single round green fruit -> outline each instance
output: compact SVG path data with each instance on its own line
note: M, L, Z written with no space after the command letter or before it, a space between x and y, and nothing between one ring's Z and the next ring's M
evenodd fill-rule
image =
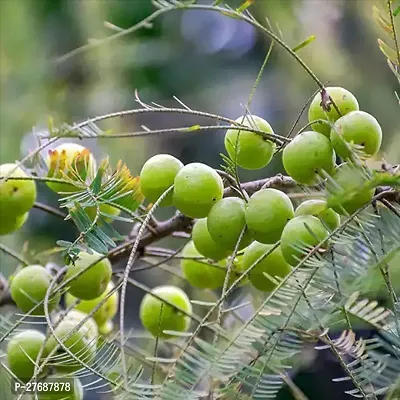
M102 325L98 327L99 334L105 336L109 335L113 330L114 328L114 324L112 320L108 320Z
M306 185L311 185L318 182L318 176L323 175L323 171L328 174L332 172L335 166L336 155L328 138L320 133L313 131L305 131L296 136L283 150L282 159L283 165L287 173L298 183Z
M268 189L263 189L253 194L249 200L245 215L246 223L252 237L259 242L267 244L272 244L277 242L280 238L283 230L288 221L294 216L294 211L293 206L288 196L284 193L275 189L270 188Z
M382 140L382 129L375 117L363 111L353 111L338 119L332 128L330 138L333 146L337 154L341 157L345 159L350 157L352 153L351 149L354 145L361 147L362 155L364 157L371 157L377 154L381 146Z
M202 218L206 217L214 204L218 201L222 199L224 186L221 178L215 170L205 164L199 163L192 163L183 167L178 173L175 178L174 183L173 199L175 207L181 212L186 215L193 218Z
M229 250L224 249L213 240L208 230L207 225L207 218L203 218L196 221L193 227L192 232L192 238L195 246L199 253L205 257L212 259L215 261L219 261L225 258L230 254Z
M352 93L345 89L340 87L329 87L325 89L328 95L331 97L338 108L342 116L349 113L349 112L359 110L359 105L357 99ZM309 122L317 120L326 120L331 123L335 122L340 116L333 105L331 103L329 111L325 111L321 105L321 93L317 93L311 103L308 112L308 118ZM320 122L312 123L312 129L323 134L329 138L331 128L328 124Z
M119 298L118 291L115 291L111 296L107 298L101 306L92 316L98 326L101 326L111 319L116 315L118 308L118 304ZM113 290L115 286L111 280L106 289L99 297L92 300L81 300L80 303L75 306L75 309L84 313L88 314L102 301L106 298L109 293ZM77 300L73 295L67 292L65 298L66 307L70 307L74 305Z
M291 266L287 263L282 254L280 246L279 246L264 258L253 268L249 274L249 279L252 285L259 290L269 292L275 289L276 284L264 274L266 273L273 278L278 277L283 278L289 274L291 270ZM253 242L245 251L243 257L244 270L249 269L258 259L272 250L275 245L268 245L257 242Z
M110 261L106 258L96 263L88 269L86 268L102 257L100 254L92 250L92 254L85 252L79 253L77 260L69 265L66 273L65 280L68 280L81 271L86 270L81 275L68 283L69 288L68 291L74 296L80 299L87 300L92 300L99 297L106 289L111 279L112 271L112 267Z
M143 195L152 203L156 202L165 191L174 184L175 177L184 165L180 160L169 154L159 154L152 157L148 160L146 162L142 168L140 175L140 184ZM161 202L160 206L171 206L173 202L172 192Z
M140 318L143 325L153 336L167 339L175 336L164 333L165 330L181 332L185 332L189 329L190 323L190 318L165 302L167 301L184 311L190 314L192 313L192 306L185 292L178 288L173 286L160 286L153 289L152 293L160 297L163 301L148 292L144 297L140 306Z
M242 231L246 226L245 214L246 204L244 200L236 197L228 197L220 200L213 206L207 218L207 227L210 234L215 243L222 248L225 248L229 250L234 250ZM238 249L240 250L248 246L251 242L251 237L248 230L246 229Z
M38 331L29 329L16 334L12 337L7 346L7 359L9 368L21 381L26 382L30 380L34 374L35 364L38 360L37 359L40 350L45 340L45 335ZM45 351L42 351L42 357L44 358L49 354Z
M119 216L121 212L121 210L115 207L105 203L100 205L100 213L103 213L114 216ZM85 211L89 217L92 221L94 220L96 215L97 209L94 205L93 207L89 207L85 208ZM110 223L114 220L113 219L104 215L100 214L99 219L103 217L106 222Z
M295 216L306 215L313 215L319 218L324 225L331 231L335 230L340 224L340 217L338 213L327 207L327 201L320 199L313 199L302 202L295 211Z
M48 383L48 388L53 390L44 391L44 389L38 393L38 400L82 400L84 396L84 392L83 387L79 379L75 377L75 378L68 377L61 375L50 375L45 379L40 381L43 388L43 384ZM72 380L73 390L68 390L61 391L61 386L56 386L57 383L63 383L63 388L66 388L66 383L70 384Z
M294 218L290 221L288 223L283 230L280 245L283 256L288 263L293 266L297 265L302 258L308 253L310 248L314 247L329 236L329 233L322 223L317 217L310 215L302 215ZM320 249L326 249L330 245L326 242Z
M0 217L20 216L30 210L33 206L37 195L35 182L32 180L9 180L5 181L0 178ZM16 164L8 163L0 165L0 177L6 177L16 166ZM28 178L28 176L19 166L11 175L10 177L17 178Z
M32 265L22 268L13 278L10 287L11 296L17 307L21 309L26 314L32 310L31 315L44 315L44 308L43 304L37 306L41 302L43 301L53 278L49 272L43 267L39 265ZM55 309L59 303L60 299L60 294L52 294L48 306L49 312ZM37 307L33 310L35 306Z
M181 266L183 274L189 283L194 287L206 289L214 289L222 287L226 272L224 269L212 265L206 262L206 260L200 260L190 259L188 258L203 257L197 250L193 242L189 241L182 250L182 256L187 258L181 260ZM219 261L218 265L225 267L224 261Z
M1 218L0 229L0 235L7 235L16 231L22 227L24 225L28 218L29 214L29 212L23 213L25 214L15 216L13 215L5 215L0 217Z
M240 130L231 128L232 129L227 130L225 137L225 147L230 157L234 162L236 158L237 165L245 169L254 170L262 168L269 164L272 158L276 148L276 144L270 140L264 138L260 135L253 132ZM247 115L247 116L238 118L235 122L250 128L272 134L274 133L272 128L268 122L260 117Z
M81 322L89 316L76 310L71 310L61 321L55 329L55 335L71 353L75 356L82 362L89 364L94 360L96 353L98 333L97 325L92 318L88 318L80 327ZM50 353L55 347L58 350L49 362L49 366L55 367L58 372L73 372L82 368L82 365L60 346L52 333L49 338L46 344L46 350Z
M351 164L345 163L337 167L331 179L328 180L326 187L328 194L328 204L338 213L342 215L352 214L360 208L371 201L375 192L374 188L370 189L365 186L367 180L362 169Z
M92 154L87 148L75 143L63 143L55 148L54 150L50 150L46 160L46 163L49 170L48 175L49 178L65 179L65 175L69 177L72 181L77 181L76 173L72 172L71 170L78 172L78 174L84 181L88 178L92 178L95 176L96 162ZM67 193L81 190L74 185L69 183L47 182L47 186L56 193L67 192Z

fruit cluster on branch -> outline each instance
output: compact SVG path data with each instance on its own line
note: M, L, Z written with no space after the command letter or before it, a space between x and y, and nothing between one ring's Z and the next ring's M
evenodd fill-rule
M375 172L368 168L366 161L379 151L382 139L381 127L373 116L361 110L355 96L344 88L325 88L311 103L308 114L310 130L300 132L292 139L283 140L281 148L270 124L262 118L247 113L226 130L224 145L228 156L223 156L224 170L220 171L198 161L186 165L170 154L158 154L146 161L137 179L132 177L125 166L107 175L107 162L98 165L89 150L77 144L65 143L50 151L46 159L48 187L63 196L63 203L80 232L74 244L67 242L65 266L55 274L42 265L27 265L18 269L11 280L0 280L0 306L12 301L24 313L37 316L45 316L48 323L48 338L36 330L25 330L11 338L7 351L8 363L12 372L22 381L29 381L34 376L46 379L49 374L69 372L75 373L83 366L90 368L97 352L98 336L107 336L113 331L113 321L121 301L120 325L121 341L124 342L124 298L130 271L136 259L144 254L150 245L170 235L185 233L190 240L180 249L180 266L183 277L191 286L201 289L222 289L221 304L226 293L238 286L251 285L260 291L272 292L313 250L323 256L331 245L331 237L344 219L373 202L375 193L381 193L380 201L399 200L398 169L386 176L388 187L377 184ZM145 329L155 338L168 339L182 335L191 325L192 305L186 293L178 287L165 285L148 290L140 305L140 318ZM13 164L5 164L0 167L0 174L23 179L0 181L0 216L3 222L0 235L11 233L23 225L36 199L36 186L33 180L23 180L27 173ZM257 170L266 167L278 152L282 152L282 163L287 174L241 183L237 169ZM124 240L111 226L113 220L119 218L121 208L132 213L139 221L124 242L115 247L114 237ZM128 257L121 284L112 283L112 265ZM157 221L153 215L156 207L175 207L176 215L164 221ZM61 289L67 290L64 297L67 313L60 315ZM32 359L44 361L38 369L24 353ZM345 161L337 166L337 155ZM135 213L139 207L147 214ZM146 207L142 204L144 199L150 204ZM241 130L241 126L255 130Z

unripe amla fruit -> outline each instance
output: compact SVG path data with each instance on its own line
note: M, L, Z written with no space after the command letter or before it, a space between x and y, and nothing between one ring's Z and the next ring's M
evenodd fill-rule
M121 210L111 205L104 203L105 204L100 204L99 209L100 213L98 218L98 222L102 217L106 222L110 223L114 220L112 218L102 214L107 214L113 216L118 216L121 212ZM89 207L85 208L85 211L88 216L92 221L94 220L96 216L97 209L94 205L93 207Z
M225 138L225 147L231 159L234 161L236 160L237 165L245 169L254 170L262 168L269 164L273 156L276 147L275 143L254 132L231 128L232 129L227 130ZM274 133L272 128L266 120L254 115L248 115L237 118L235 122L250 128L272 134Z
M288 263L293 266L297 265L302 258L308 254L310 250L329 236L329 233L322 223L317 217L310 215L302 215L294 218L286 225L282 233L280 245L283 256ZM327 240L321 247L321 249L326 249L329 245Z
M185 166L179 171L174 180L173 201L175 206L179 211L188 216L194 218L202 218L206 217L214 204L222 199L224 186L221 178L215 170L205 164L199 163L192 163Z
M140 173L140 185L142 193L146 199L153 203L157 201L162 194L170 187L174 184L174 180L179 171L181 170L184 165L180 160L169 154L159 154L152 157L144 164ZM172 191L160 204L160 206L170 206L173 202Z
M184 291L174 286L160 286L155 288L144 296L140 306L140 318L144 327L155 337L166 339L177 336L164 333L164 331L186 332L189 328L190 324L190 317L182 313L179 309L189 314L192 314L192 306L189 299ZM178 308L175 308L166 303L169 302Z
M118 308L118 299L119 301L118 291L116 291L112 294L106 299L107 296L114 288L115 286L112 281L110 281L105 291L99 297L92 300L81 300L74 308L84 313L89 314L99 303L105 299L105 301L100 307L92 316L95 321L99 327L106 323L107 321L111 319L116 315ZM65 298L66 307L70 307L74 305L77 300L73 295L67 292Z
M215 243L223 248L230 250L234 250L242 231L246 226L245 214L246 204L244 200L234 197L229 197L220 200L213 206L207 218L207 226L210 234ZM248 246L251 242L251 238L248 230L246 229L242 238L238 249L240 250Z
M32 315L44 315L44 306L43 301L53 279L52 275L42 266L38 265L31 265L25 267L18 271L11 281L10 290L11 296L16 305L25 313L31 312ZM49 312L56 308L60 300L60 295L56 293L52 293L48 305Z
M88 178L93 178L95 174L96 162L92 154L87 148L75 143L63 143L55 148L54 150L50 150L46 160L46 163L49 170L48 175L49 178L65 179L66 176L79 184L76 174L85 182ZM73 184L65 182L66 183L52 182L48 181L47 186L56 193L65 192L74 192L79 190L79 188Z
M30 210L33 206L37 195L35 182L32 180L14 180L10 179L5 182L1 177L6 177L16 166L16 164L11 163L1 164L0 167L0 217L14 217L21 216ZM15 178L28 178L28 175L19 167L9 176Z
M68 292L79 299L90 300L100 297L106 289L111 279L112 271L112 267L110 261L106 258L103 259L97 262L102 256L102 255L92 250L92 254L85 252L80 252L78 255L78 259L69 265L65 276L65 280L68 280L81 271L85 271L75 279L68 283ZM95 261L96 263L92 265ZM92 266L88 268L91 264Z
M245 214L246 223L252 237L259 242L267 244L274 244L280 239L283 229L288 222L294 215L294 211L293 206L288 196L284 193L275 189L270 188L260 190L251 196L248 203Z
M356 146L356 152L361 152L362 157L371 157L377 154L381 146L382 138L382 129L375 117L363 111L354 111L338 119L332 128L330 135L331 142L337 154L341 157L345 159L350 157L352 153L352 147Z
M337 167L331 179L328 179L326 186L328 194L327 202L336 212L342 215L352 214L353 213L371 201L374 195L375 189L368 187L368 178L365 170L350 163L344 163Z
M336 156L332 146L328 138L320 133L313 131L305 131L296 136L283 150L282 161L286 172L297 182L301 184L308 185L316 184L318 181L318 176L324 177L324 173L329 174L333 171L335 164Z
M313 215L319 218L326 228L332 231L336 229L340 224L340 218L339 214L334 211L330 208L328 208L326 200L318 199L313 199L302 202L295 211L295 216L306 215Z
M291 266L287 263L282 254L281 248L279 246L272 250L275 245L269 245L260 243L255 241L245 250L243 257L243 267L245 271L258 261L262 256L266 255L251 271L249 274L249 279L252 285L259 290L269 292L275 289L276 283L266 276L265 273L273 278L278 277L283 278L289 274L291 270Z
M114 324L112 320L107 320L106 322L99 326L98 325L98 330L99 334L104 336L108 335L112 332L114 328Z
M202 256L209 258L215 261L219 261L225 258L230 254L229 250L224 249L214 241L209 232L207 226L207 218L203 218L196 221L193 227L192 232L192 237L195 247Z
M28 218L29 214L28 212L24 213L25 214L14 216L16 215L5 215L0 217L1 218L0 229L0 235L6 235L11 233L14 232L19 229L24 225Z
M37 359L40 350L45 340L45 335L37 330L28 329L30 330L25 330L14 335L8 343L7 348L7 359L9 368L21 381L26 382L30 380L34 373L35 363L41 361ZM46 357L48 353L45 351L42 352L42 358Z
M75 377L71 378L70 376L59 375L50 375L44 379L39 381L42 385L48 383L48 388L53 390L42 391L38 393L38 400L82 400L84 396L84 390L82 385L79 379ZM60 385L56 391L57 385L56 387L55 383L61 383L62 382L64 384L63 391L60 390ZM66 390L66 383L70 383L74 386L72 390Z
M76 310L72 310L66 315L63 318L56 327L53 334L51 334L46 344L46 348L49 353L55 348L59 349L50 360L49 364L55 367L58 372L71 372L76 371L82 368L81 363L76 360L59 345L59 340L75 356L81 361L87 364L91 363L95 357L96 353L98 333L98 329L96 324L93 319L82 313ZM57 336L58 342L54 336ZM83 324L77 328L81 323ZM57 323L57 318L55 322Z
M189 259L192 258L201 258L202 256L197 250L192 240L185 245L182 251L182 256L186 258L181 259L181 267L184 276L191 285L198 288L207 289L214 289L222 287L226 273L224 260L217 263L220 267L210 264L205 260Z
M340 117L352 111L359 110L359 105L357 99L352 93L345 89L340 87L329 87L325 88L327 96L326 97L330 96L339 110L341 115L340 116L332 104L329 105L329 111L324 109L321 104L322 99L321 96L321 92L316 94L310 105L308 113L308 118L309 122L317 120L325 120L331 123L335 122ZM312 129L323 134L329 138L331 129L330 125L322 122L316 122L312 124Z

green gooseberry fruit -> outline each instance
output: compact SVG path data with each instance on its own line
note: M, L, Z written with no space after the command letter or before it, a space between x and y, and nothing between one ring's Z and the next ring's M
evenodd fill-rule
M109 335L113 330L114 328L114 324L112 320L108 320L100 326L98 328L99 334L105 336Z
M276 144L270 140L269 140L254 132L231 128L227 130L225 137L225 147L231 159L234 161L236 160L237 165L245 169L252 170L261 169L270 163L276 148ZM265 132L269 134L274 134L273 129L267 121L257 116L246 115L245 117L240 117L234 121L244 126Z
M49 362L49 366L53 366L58 372L74 372L82 368L82 364L73 358L59 343L59 341L77 358L83 363L90 364L94 359L96 354L98 333L97 325L93 319L85 314L75 310L71 310L59 323L54 330L54 335L51 334L46 344L46 349L49 353L57 347L57 351ZM54 321L58 323L59 319ZM87 321L83 322L84 318Z
M194 287L205 289L214 289L222 287L226 273L225 269L213 265L206 262L206 260L201 260L191 259L189 258L203 257L197 250L192 240L185 245L182 251L182 256L186 258L181 259L181 267L184 276L190 284ZM224 261L219 261L218 265L225 267Z
M0 216L2 217L20 216L30 210L33 206L37 196L36 185L33 180L14 180L10 179L5 181L0 178ZM11 163L8 163L0 165L0 177L6 177L16 166L16 164ZM28 178L28 176L19 166L10 176L10 178Z
M159 154L152 157L144 164L140 173L140 185L143 195L152 203L156 202L165 191L174 184L175 177L184 165L180 160L169 154ZM171 192L161 203L160 206L171 206L173 202L173 197Z
M7 346L7 359L9 368L21 381L26 382L30 380L34 374L35 364L40 351L45 340L45 335L37 330L28 329L30 330L25 330L13 335ZM48 353L45 351L41 352L44 359Z
M325 120L333 124L342 115L348 114L349 112L359 110L359 105L355 96L349 91L340 87L327 87L325 89L327 93L333 100L339 110L341 115L340 116L334 106L330 103L329 110L324 110L321 104L321 94L320 92L316 94L310 105L308 113L308 118L309 122L317 120ZM316 122L311 125L313 130L323 134L329 138L331 128L329 124L320 122Z
M116 315L118 308L118 304L119 298L118 291L115 291L112 295L108 297L105 301L100 307L92 316L98 326L101 326L111 319ZM84 313L88 314L102 301L106 298L109 293L113 290L115 286L111 280L108 285L106 290L97 298L90 300L81 300L75 307L75 309ZM72 307L78 299L71 294L67 292L65 298L66 307Z
M81 271L86 270L81 275L68 283L69 288L68 290L70 294L80 299L87 300L92 300L101 296L106 289L111 279L112 271L112 267L110 262L106 257L92 265L95 261L100 259L102 255L92 250L92 254L85 252L80 252L78 255L78 259L69 265L65 276L65 280L68 280ZM90 269L86 269L91 265Z
M202 256L218 261L219 261L225 258L230 254L229 250L224 249L213 240L208 230L207 225L207 218L203 218L196 221L193 227L192 232L192 239L194 243L195 247Z
M314 247L329 236L329 233L322 223L317 217L310 215L301 215L290 220L283 230L280 245L283 256L288 263L293 266L297 265L302 258L308 253L310 248ZM329 247L328 240L321 247L321 249L325 249Z
M331 231L335 230L340 224L340 218L339 214L327 206L327 201L320 199L313 199L302 202L295 211L295 216L306 215L313 215L319 218L327 228Z
M28 218L29 214L29 212L23 213L25 214L15 216L13 215L8 215L1 216L0 233L0 235L7 235L16 231L22 227L24 225Z
M186 332L189 328L190 324L190 317L189 317L167 303L166 301L174 305L187 313L192 314L192 306L189 299L184 291L179 288L172 286L160 286L155 288L149 293L145 295L140 305L140 318L143 325L153 336L167 339L175 336L164 333L166 331Z
M326 187L328 194L327 204L338 213L342 215L352 214L360 208L371 201L375 192L375 188L369 188L366 186L367 180L363 169L348 163L343 163L335 169L335 171L331 179L328 179Z
M75 377L72 378L61 375L51 375L40 381L42 384L48 383L49 390L45 391L43 390L38 393L38 400L83 400L84 394L84 390L82 385L79 379ZM72 382L72 390L67 390L66 384ZM59 386L54 385L57 383L64 383L63 390L62 392Z
M382 139L382 129L375 117L363 111L354 111L345 115L337 120L331 130L330 138L333 146L337 154L344 159L350 158L352 153L351 149L355 144L357 152L361 147L362 156L367 158L376 155L381 147Z
M46 293L53 279L51 275L43 266L37 265L31 265L25 267L16 273L11 282L10 287L11 296L17 307L21 309L25 314L32 310L31 315L44 315L44 308L43 304L37 306L37 304L41 303L45 298ZM59 303L60 299L60 295L55 293L51 295L48 305L49 312L55 309Z
M274 245L263 244L255 241L245 250L243 257L243 262L245 270L249 269L258 259L272 250L273 251L264 258L253 268L249 274L250 283L257 289L262 291L269 292L275 289L276 283L269 278L265 273L273 278L278 277L283 278L289 274L291 270L291 266L287 263L282 254L281 247L279 246L273 250Z
M246 223L252 237L259 242L267 244L272 244L277 242L280 238L283 230L288 221L294 216L294 211L293 206L288 196L284 193L275 189L270 188L263 189L253 194L249 200L245 214Z
M215 243L223 248L230 250L234 250L242 231L246 226L245 214L246 204L244 200L236 197L228 197L220 200L211 209L207 218L207 226L210 234ZM240 250L248 246L252 241L249 231L246 229L238 249Z
M286 172L297 182L301 184L308 185L316 184L318 181L318 175L323 175L323 171L328 174L332 172L335 166L336 155L328 138L322 134L314 131L305 131L296 136L283 150L282 161Z
M121 210L115 207L105 203L99 206L100 212L99 219L102 218L107 222L110 223L114 220L112 218L104 215L102 215L102 213L114 216L119 216L121 212ZM85 208L85 211L90 219L93 221L94 220L96 216L97 209L94 205L93 207L89 207Z
M202 163L192 163L183 167L178 173L175 178L174 183L173 199L175 207L181 212L186 215L193 218L203 218L207 216L213 205L223 197L223 190L224 188L222 179L214 169Z
M96 161L91 153L87 148L75 143L62 143L53 150L50 150L46 160L46 163L49 170L48 175L49 178L65 179L65 175L73 181L77 181L76 173L71 171L76 171L83 181L84 181L95 176L96 165ZM49 182L46 183L50 189L57 193L67 192L68 193L78 191L79 188L70 183Z

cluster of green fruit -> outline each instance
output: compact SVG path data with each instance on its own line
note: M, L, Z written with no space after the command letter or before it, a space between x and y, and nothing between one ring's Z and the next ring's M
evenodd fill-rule
M112 272L111 264L108 259L98 261L101 255L92 251L79 253L78 258L67 267L67 271L63 279L68 288L65 298L65 305L70 311L64 316L59 315L52 321L55 325L54 336L50 330L48 340L41 332L34 330L24 330L12 337L7 348L7 357L10 370L23 382L27 382L32 378L39 351L43 347L42 360L48 356L51 352L57 350L56 354L51 357L43 373L43 378L58 376L63 373L72 373L81 368L81 364L74 359L65 349L72 353L82 362L89 364L94 360L96 353L98 334L107 335L113 328L113 319L117 312L119 297L111 278ZM47 269L39 265L29 265L18 271L10 280L10 290L11 296L17 306L24 312L33 315L43 315L45 296L54 278ZM55 312L62 296L56 292L49 297L48 312ZM76 393L81 393L78 380ZM60 341L65 348L59 348ZM71 399L79 399L82 397L71 397ZM43 400L48 397L38 397ZM88 317L89 312L92 316Z
M76 260L68 266L64 279L69 288L65 296L66 306L72 306L76 300L80 300L76 307L80 311L87 313L91 312L101 301L107 298L100 308L94 313L93 317L101 330L110 325L109 321L115 316L118 302L118 292L114 291L108 298L109 293L115 288L111 280L112 268L110 261L106 258L98 261L102 256L91 249L91 253L80 252ZM50 272L41 265L31 265L21 268L10 280L10 287L11 297L19 309L32 315L44 315L44 302L46 294L54 278ZM56 309L60 301L60 294L54 293L49 297L48 310L50 312ZM72 277L79 274L76 278Z
M46 359L50 353L58 344L52 336L46 343L46 337L42 332L32 329L27 329L14 334L8 343L7 348L7 359L8 365L13 374L20 380L25 383L31 380L34 374L36 364L40 366L40 361ZM69 336L63 343L75 354L80 353L80 356L92 353L95 349L92 343L95 343L97 334L97 327L90 319L77 329L77 325L82 321L85 316L78 311L72 311L66 315L57 328L58 333L61 340L74 329L75 333ZM38 377L37 381L45 383L51 379L54 383L58 379L62 380L70 374L73 370L72 368L68 369L62 368L61 365L72 367L73 363L72 357L68 360L64 353L53 357L55 361L54 365L48 364L41 372ZM81 382L77 377L73 377L73 389L67 393L54 390L37 393L38 399L43 400L83 400L83 388Z
M331 87L326 89L326 97L333 99L333 105L326 101L321 101L321 95L317 94L311 102L308 114L309 123L313 130L300 133L284 148L282 156L283 165L287 173L297 182L304 185L312 185L329 175L336 176L340 171L343 164L339 166L335 166L336 155L349 162L353 161L355 155L361 160L369 158L377 154L381 146L382 138L382 130L377 120L371 115L364 111L360 111L358 102L354 95L346 89L338 87Z
M289 196L280 190L269 188L262 189L252 195L248 200L235 197L224 197L224 186L222 178L213 168L201 163L193 163L186 165L172 155L162 154L151 157L144 165L140 174L141 193L153 204L169 189L173 188L161 202L160 206L175 206L182 214L196 219L192 232L192 240L183 248L181 266L184 276L192 286L204 289L216 289L223 286L228 264L232 263L230 283L250 268L249 274L242 281L242 285L249 281L256 289L269 292L275 288L279 278L284 278L290 271L310 250L322 242L321 251L328 248L328 237L340 224L340 214L347 215L370 201L375 191L362 189L362 180L357 168L352 168L352 153L361 154L361 159L373 156L379 151L382 139L382 131L376 119L367 113L359 110L359 105L353 94L342 88L332 87L325 90L335 104L323 104L320 93L314 97L309 110L309 121L313 130L302 132L283 148L282 160L286 171L299 185L313 185L321 182L328 176L334 177L334 184L327 179L327 186L339 186L344 193L351 191L354 195L332 209L325 198L316 198L302 202L295 210ZM225 147L231 159L241 168L253 170L262 168L269 164L277 148L272 139L274 132L269 123L258 116L242 116L235 121L256 131L241 130L233 126L226 132ZM163 313L161 300L149 294L142 301L141 314L143 325L154 335L162 336L162 330L174 329L187 330L188 324L183 314L172 318L173 309L168 306L168 312ZM184 310L190 311L190 303L185 294L175 287L156 288L176 305L185 305ZM347 161L336 167L336 154ZM233 261L230 256L237 247L239 253ZM166 321L166 316L170 317L170 326Z

